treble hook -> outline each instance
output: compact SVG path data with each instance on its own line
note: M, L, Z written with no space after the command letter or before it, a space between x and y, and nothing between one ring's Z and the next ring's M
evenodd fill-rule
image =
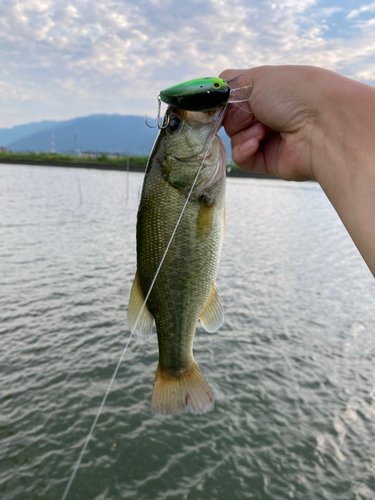
M169 123L169 118L168 116L167 122L165 126L163 126L163 119L160 119L161 105L161 100L159 95L157 98L158 103L157 120L157 124L154 126L150 126L147 121L147 113L145 117L145 121L146 125L150 128L154 128L158 127L160 129L164 129L168 127Z

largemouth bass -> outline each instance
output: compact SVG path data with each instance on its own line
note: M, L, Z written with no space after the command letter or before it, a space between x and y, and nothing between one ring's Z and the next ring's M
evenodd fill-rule
M129 327L133 329L158 268L199 170L202 165L198 178L146 304L138 321L136 333L147 336L156 322L159 351L159 361L154 384L151 406L152 413L203 413L213 410L214 404L212 392L193 357L193 342L198 319L207 331L215 332L223 324L223 311L215 284L224 234L225 212L226 151L222 139L216 135L222 110L206 112L195 112L169 107L166 113L167 128L160 130L147 166L137 218L137 270L130 297L128 312Z

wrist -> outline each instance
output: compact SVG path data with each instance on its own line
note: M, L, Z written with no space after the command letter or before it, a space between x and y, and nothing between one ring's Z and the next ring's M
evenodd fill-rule
M327 175L331 174L336 178L351 178L354 174L356 178L359 170L367 164L370 156L374 157L375 149L373 145L375 137L375 88L352 80L343 76L323 70L319 92L318 105L319 109L316 120L312 142L313 153L312 170L315 180L325 183Z
M325 101L319 105L321 110L312 140L313 176L319 183L337 212L359 250L372 272L375 273L375 226L373 222L375 215L375 88L349 79L336 74L328 84L323 85Z

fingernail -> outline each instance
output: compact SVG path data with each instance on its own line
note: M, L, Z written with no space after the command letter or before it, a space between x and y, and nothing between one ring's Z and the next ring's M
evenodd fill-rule
M249 154L255 152L258 147L258 142L256 139L252 138L251 139L247 141L240 146L240 149L241 153L245 154Z

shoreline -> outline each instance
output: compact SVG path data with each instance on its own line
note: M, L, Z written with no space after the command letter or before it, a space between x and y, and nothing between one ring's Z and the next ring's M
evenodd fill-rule
M127 171L128 169L126 165L120 164L91 163L69 162L40 161L36 160L27 160L23 159L21 160L0 158L0 164L30 165L42 166L61 167L76 168L95 169L104 170ZM227 177L256 178L267 179L271 180L278 179L277 177L262 174L246 172L242 170L233 170L226 173ZM133 166L129 165L129 171L144 173L145 171L145 166Z

